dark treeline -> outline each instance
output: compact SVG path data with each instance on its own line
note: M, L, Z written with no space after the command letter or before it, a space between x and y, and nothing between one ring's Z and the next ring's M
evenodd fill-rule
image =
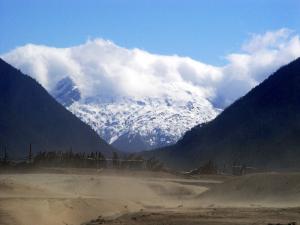
M143 170L160 171L164 169L163 164L154 158L146 159L139 155L132 154L125 156L120 157L117 152L113 152L112 158L106 158L101 152L81 153L75 153L71 150L63 152L64 151L58 151L40 152L34 155L32 153L30 144L30 146L27 158L23 160L17 162L12 160L8 160L8 155L6 150L4 150L0 159L0 165L5 166L21 166L48 167L76 168L89 168L102 169L106 168L113 169L130 169Z
M67 167L90 168L105 168L107 165L107 161L106 159L101 152L97 152L95 153L93 152L89 154L83 153L74 153L71 151L64 152L60 151L52 151L50 152L40 152L35 155L32 159L28 159L29 163L31 163L38 166L45 167Z
M164 164L155 158L154 157L145 159L144 157L138 154L120 155L114 151L110 157L106 157L100 152L83 153L73 152L71 147L69 151L46 151L35 154L32 153L32 145L29 144L28 152L26 157L20 160L11 160L6 147L2 147L0 153L0 168L45 168L49 167L64 168L80 168L109 169L124 169L137 170L160 171L171 171L165 168ZM212 159L201 165L199 167L184 173L185 174L193 175L202 174L224 174L241 175L256 172L260 172L257 168L251 167L236 161L232 164L224 164L223 168L218 168L216 164Z
M4 146L4 149L2 153L2 156L0 156L0 165L8 165L10 161L9 162L8 155L6 148Z

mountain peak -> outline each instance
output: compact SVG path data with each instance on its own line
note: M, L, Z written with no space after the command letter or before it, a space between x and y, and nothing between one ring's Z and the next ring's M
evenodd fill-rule
M67 76L59 81L56 85L51 94L56 100L64 106L67 107L74 103L75 102L80 100L81 96L80 92L78 88L71 78Z

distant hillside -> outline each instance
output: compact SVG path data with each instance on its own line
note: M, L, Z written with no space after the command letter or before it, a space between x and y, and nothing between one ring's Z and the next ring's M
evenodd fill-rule
M214 160L220 167L225 164L229 165L236 162L263 168L284 169L300 168L300 59L298 59L293 62L281 68L262 83L249 92L248 94L238 100L222 112L216 119L202 126L197 126L185 134L183 138L175 145L162 149L157 153L153 152L147 154L154 154L165 160L169 166L184 168L192 168L197 166L210 159Z
M58 103L51 97L43 87L30 77L23 74L19 71L0 59L0 148L0 152L6 146L10 157L24 157L27 153L29 144L32 143L34 153L40 151L69 150L72 146L73 152L83 152L100 151L107 155L114 149L105 142L87 125L80 120Z

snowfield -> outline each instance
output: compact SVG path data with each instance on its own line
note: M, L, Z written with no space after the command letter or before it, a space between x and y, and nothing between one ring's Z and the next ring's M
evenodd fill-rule
M196 125L212 120L218 114L218 110L213 107L209 102L203 99L198 99L191 97L190 101L180 101L168 98L163 99L153 98L136 99L130 98L123 98L115 100L101 102L99 99L88 103L77 101L67 108L78 117L89 125L104 139L109 143L114 145L122 150L129 151L136 151L160 147L174 143L179 140L184 133Z

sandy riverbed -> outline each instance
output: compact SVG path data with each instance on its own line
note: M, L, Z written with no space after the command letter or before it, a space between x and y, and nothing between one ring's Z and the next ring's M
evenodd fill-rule
M168 174L128 172L121 172L115 173L103 171L82 172L76 170L62 173L0 174L0 224L19 225L53 225L66 224L70 225L89 224L174 224L182 225L187 224L267 224L267 222L287 222L300 221L300 210L296 207L300 207L300 174L296 173L284 174L259 174L240 177L224 177L214 176L191 178L180 177Z

